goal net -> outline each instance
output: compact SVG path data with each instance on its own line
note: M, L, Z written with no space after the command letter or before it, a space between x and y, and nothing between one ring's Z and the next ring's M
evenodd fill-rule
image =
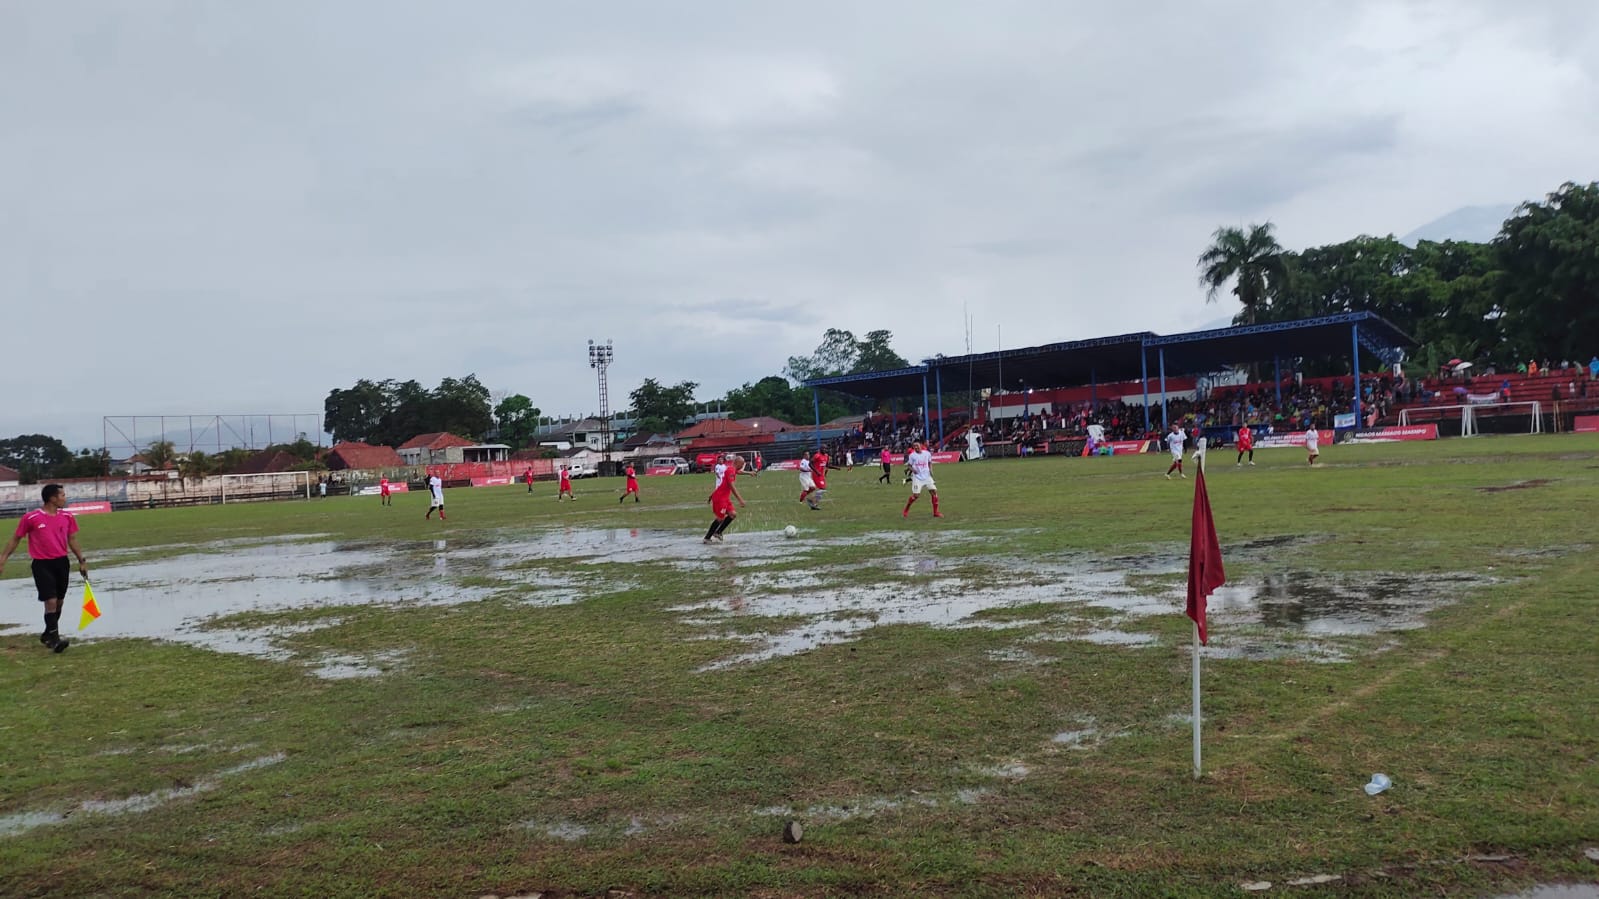
M221 474L221 503L297 498L310 498L312 494L312 484L311 471L287 471L251 474Z
M1441 426L1459 421L1461 436L1468 437L1483 434L1543 433L1542 403L1535 401L1418 407L1401 410L1398 424L1405 426L1415 423L1438 422Z

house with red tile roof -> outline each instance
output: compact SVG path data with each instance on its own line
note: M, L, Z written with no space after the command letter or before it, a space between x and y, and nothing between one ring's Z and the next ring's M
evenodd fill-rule
M336 444L329 450L325 458L325 463L330 470L360 470L398 468L406 464L402 458L392 447L371 445L361 442L350 441Z
M398 448L398 453L406 465L453 464L479 462L506 461L510 458L511 446L504 444L480 444L447 432L436 432L415 436Z
M4 466L0 466L0 486L16 486L20 484L20 474L17 470Z
M801 430L797 425L769 416L749 417L735 420L739 423L758 429L762 433L776 434L790 431Z

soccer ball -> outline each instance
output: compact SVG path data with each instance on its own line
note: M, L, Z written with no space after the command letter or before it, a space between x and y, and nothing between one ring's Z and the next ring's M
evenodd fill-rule
M793 525L788 525L783 530L784 535L790 539L798 535L798 529Z

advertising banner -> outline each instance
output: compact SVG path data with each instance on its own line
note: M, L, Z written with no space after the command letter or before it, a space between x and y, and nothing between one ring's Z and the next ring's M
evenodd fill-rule
M1599 432L1599 416L1591 415L1585 416L1575 416L1574 431L1579 432Z
M1356 424L1356 416L1352 413L1342 413L1334 415L1334 428L1339 429L1355 428Z
M1256 437L1255 449L1279 447L1302 447L1306 444L1305 432L1279 432ZM1334 441L1334 432L1329 430L1318 430L1320 443L1329 444Z
M475 477L470 479L472 487L498 486L505 486L513 484L517 481L511 476L497 476Z
M1438 429L1436 424L1425 424L1397 427L1388 427L1369 429L1358 431L1346 442L1357 443L1391 442L1421 440L1438 440Z
M84 502L72 503L66 506L65 510L76 515L89 514L101 514L113 512L112 503L104 501Z

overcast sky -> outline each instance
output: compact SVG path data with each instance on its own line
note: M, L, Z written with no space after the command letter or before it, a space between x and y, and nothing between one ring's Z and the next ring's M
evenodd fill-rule
M965 351L967 311L978 350L1147 330L1169 333L1204 326L1236 311L1205 304L1193 264L1214 228L1271 219L1290 248L1412 229L1462 206L1511 204L1599 174L1599 5L1590 0L1403 2L925 2L440 3L405 0L244 3L73 0L0 4L0 284L9 397L0 407L0 436L45 431L75 446L100 444L102 415L319 411L329 390L365 377L421 380L475 373L491 389L528 394L547 414L582 413L598 406L585 340L614 338L613 407L644 378L699 382L702 401L781 369L788 355L813 351L826 327L893 330L895 348L910 360Z

